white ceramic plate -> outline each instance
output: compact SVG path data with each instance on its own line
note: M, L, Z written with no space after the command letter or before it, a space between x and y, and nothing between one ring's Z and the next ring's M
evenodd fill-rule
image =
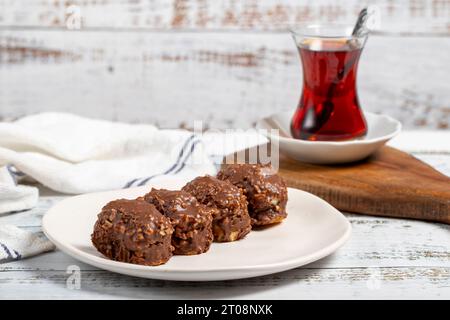
M364 112L367 123L368 129L367 135L359 139L335 142L331 141L309 141L291 138L290 129L290 123L293 113L291 112L282 112L260 120L258 123L258 128L271 129L279 129L281 135L277 136L273 135L268 130L268 138L272 140L278 139L281 152L298 161L321 164L331 164L352 162L360 160L365 158L372 154L389 140L398 134L401 130L401 126L400 122L388 116Z
M76 196L62 201L49 210L43 218L43 230L47 237L61 250L79 260L99 268L127 275L156 279L184 281L206 281L236 279L259 276L278 272L298 267L327 256L339 248L350 236L351 226L345 217L328 203L309 193L294 189L289 189L288 218L280 224L260 231L252 231L244 240L228 243L213 243L209 251L203 254L194 256L174 256L164 265L154 267L137 265L109 260L100 254L91 243L90 236L98 213L108 201L119 198L133 199L147 192L151 187L144 187ZM185 182L173 180L158 183L155 187L173 189L179 189Z

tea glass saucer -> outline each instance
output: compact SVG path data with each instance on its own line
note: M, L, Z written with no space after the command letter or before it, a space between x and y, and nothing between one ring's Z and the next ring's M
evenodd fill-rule
M345 141L311 141L295 139L290 135L290 121L294 112L281 112L262 119L258 121L257 127L263 129L268 129L266 133L267 137L273 142L278 139L279 142L280 152L298 161L319 164L333 164L353 162L366 158L373 153L401 131L401 123L390 116L364 112L368 128L367 134L363 137L357 139ZM279 134L270 129L279 129Z

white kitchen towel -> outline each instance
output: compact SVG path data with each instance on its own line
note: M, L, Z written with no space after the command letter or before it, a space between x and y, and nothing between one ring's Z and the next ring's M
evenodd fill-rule
M16 177L20 174L14 171L14 169L10 166L0 167L0 215L1 213L25 210L34 207L38 200L38 189L36 188L22 185L18 185L16 181Z
M16 180L32 179L58 192L75 194L145 185L151 180L162 175L176 175L187 180L199 175L216 173L216 168L208 153L232 152L266 142L266 138L261 135L245 132L233 134L222 134L212 133L209 139L203 139L202 134L197 134L184 130L160 130L151 125L130 124L90 119L63 113L44 113L26 117L11 123L0 123L0 166ZM6 185L11 185L11 178L6 176L0 182Z
M206 173L214 173L215 168L203 151L203 147L196 135L184 130L160 130L150 125L129 124L90 119L69 114L55 113L45 113L26 117L11 123L0 123L0 166L8 166L23 175L59 192L75 194L143 185L156 176L163 174L176 174L187 178Z
M41 238L40 236L29 231L18 228L12 225L0 225L0 263L8 262L13 260L17 260L52 250L56 247L51 242L44 238Z

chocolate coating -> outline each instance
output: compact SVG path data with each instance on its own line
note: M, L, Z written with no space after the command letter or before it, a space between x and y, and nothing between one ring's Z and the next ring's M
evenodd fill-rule
M102 210L98 215L98 218L91 236L92 242L99 252L113 260L137 264L153 266L163 264L169 260L172 255L171 237L173 232L173 228L169 219L162 215L154 206L143 200L131 200L122 199L109 202Z
M251 222L247 207L247 201L241 190L228 182L219 180L211 176L206 176L202 177L198 177L184 186L182 190L187 192L194 196L199 202L211 208L213 216L213 228L214 240L218 242L225 242L234 241L242 238L250 232L251 228Z
M181 255L191 255L200 254L208 251L213 240L212 227L212 210L201 204L197 201L195 197L184 191L174 191L162 189L152 189L149 193L144 196L144 199L155 206L163 214L170 219L171 223L174 228L174 232L172 236L172 244L175 249L174 254Z
M270 165L248 164L235 164L227 166L220 171L217 176L219 180L225 180L242 189L248 201L248 210L251 217L253 226L262 226L280 222L287 217L286 208L288 197L286 184L282 178L278 176Z

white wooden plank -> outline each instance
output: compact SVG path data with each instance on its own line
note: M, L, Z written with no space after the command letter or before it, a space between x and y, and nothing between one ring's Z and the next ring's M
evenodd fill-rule
M53 196L51 197L40 197L38 204L33 209L20 212L16 212L4 214L0 214L0 223L5 224L12 224L21 227L28 228L32 230L40 229L42 217L50 207L54 205L58 202L67 196Z
M6 299L34 299L38 298L53 299L124 299L128 298L141 299L302 299L447 299L450 295L450 268L393 268L318 269L297 269L269 276L241 280L203 283L162 281L134 278L104 271L81 271L81 286L79 290L66 288L69 275L64 271L20 271L0 272L0 297Z
M403 32L436 33L449 34L450 2L446 0L437 1L419 0L336 0L299 1L295 0L235 0L231 1L225 0L206 1L202 0L141 0L127 1L105 0L100 1L32 0L22 1L0 0L0 26L61 28L72 27L79 24L84 29L113 28L118 29L123 28L161 30L179 29L198 30L233 30L242 29L265 30L283 30L292 25L317 22L353 23L360 9L368 5L376 5L379 9L381 20L380 28L382 32L393 33Z
M301 69L295 46L289 34L241 33L167 33L106 32L20 31L4 31L0 32L0 117L10 118L42 111L67 111L89 116L133 122L150 122L166 127L184 126L191 127L194 120L202 120L212 127L251 127L258 118L278 111L294 109L299 99L301 84ZM387 113L401 120L406 128L421 127L445 129L449 127L450 110L448 84L450 37L391 37L371 36L361 59L358 82L361 102L364 110Z

